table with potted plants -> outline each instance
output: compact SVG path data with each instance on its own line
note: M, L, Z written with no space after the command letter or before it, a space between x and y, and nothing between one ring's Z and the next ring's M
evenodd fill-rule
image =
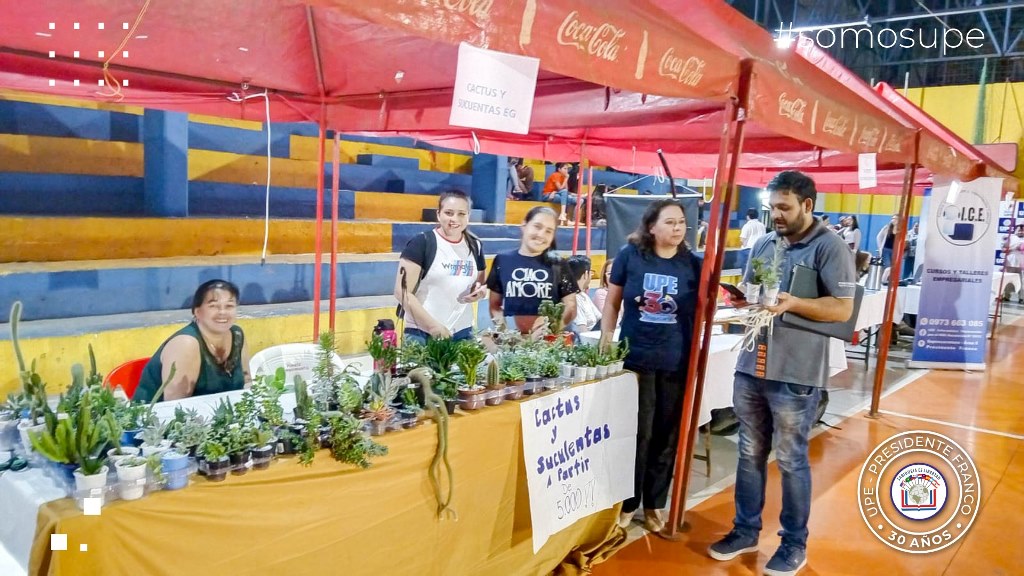
M20 366L23 388L8 399L0 420L22 426L18 450L31 464L26 470L5 473L12 479L29 478L5 513L20 509L19 534L34 530L30 551L23 549L29 538L3 543L33 574L156 574L208 569L272 574L322 571L325 566L344 565L347 573L530 573L551 571L568 556L585 565L587 557L572 550L598 551L619 541L613 509L591 515L556 535L538 554L533 554L517 400L621 372L623 349L601 354L595 346L524 340L510 334L492 335L490 349L475 341L430 340L425 346L394 347L376 335L367 343L373 366L335 366L333 337L325 333L320 342L322 354L310 383L281 370L256 376L251 389L153 404L131 403L103 385L93 361L89 372L76 365L70 385L54 400L30 365ZM50 550L53 534L67 535L67 550Z

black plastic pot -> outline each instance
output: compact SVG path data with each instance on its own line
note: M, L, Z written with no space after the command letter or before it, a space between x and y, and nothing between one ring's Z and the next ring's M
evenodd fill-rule
M453 415L458 403L458 399L445 399L444 401L447 411L449 415Z
M243 475L248 472L248 467L244 464L248 461L249 453L247 449L237 453L229 454L229 458L232 474L237 475Z
M206 474L208 481L217 482L225 480L226 476L232 465L230 459L226 457L224 457L216 461L206 461Z
M275 451L275 447L269 444L251 450L253 465L253 470L261 470L269 468L270 462Z

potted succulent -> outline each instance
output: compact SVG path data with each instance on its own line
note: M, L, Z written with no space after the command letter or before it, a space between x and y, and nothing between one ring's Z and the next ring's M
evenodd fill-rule
M501 379L501 371L497 360L492 360L487 366L487 370L484 376L484 384L487 391L485 395L485 403L489 406L495 406L501 404L505 396L506 386L506 382ZM521 395L521 386L519 389Z
M115 406L114 413L123 432L119 441L122 446L138 446L142 440L136 440L138 434L146 427L155 423L156 417L149 406L140 403L128 402Z
M548 388L553 388L556 381L560 373L560 367L562 363L560 352L553 347L541 356L539 364L540 375ZM529 390L531 386L527 386L528 393L533 393L537 387L535 385L533 390Z
M224 445L211 437L206 440L200 447L199 452L203 455L207 479L214 482L223 481L226 477L228 472L231 468L231 463Z
M286 372L284 367L278 367L273 376L265 375L255 378L252 384L251 391L255 395L257 407L257 415L259 419L273 427L281 426L285 423L280 398L286 388Z
M410 385L404 388L402 392L402 408L399 412L402 422L403 427L410 428L416 426L420 407L416 394L416 389Z
M251 450L253 469L258 470L269 468L270 463L275 451L275 437L269 428L262 426L252 429L252 445L255 447Z
M143 497L146 480L147 460L137 455L132 456L124 456L117 460L114 464L117 475L120 497L124 500L134 500Z
M187 455L173 450L164 451L160 456L161 474L164 480L164 487L169 490L175 490L185 488L188 484L188 468L189 460Z
M249 450L249 436L239 423L233 421L227 428L221 437L232 467L232 474L239 475L243 475L248 472L250 451Z
M195 456L198 448L206 438L207 432L207 425L205 420L195 409L185 410L176 406L174 419L169 423L167 429L167 439L171 441L173 446L190 456Z
M479 366L486 357L486 353L480 345L474 341L468 340L461 342L456 362L465 382L465 387L458 390L461 407L466 410L474 410L483 406L485 389L479 381L478 376Z
M538 310L538 314L546 319L549 334L544 337L547 342L561 342L570 347L573 342L573 336L571 332L564 332L564 319L565 305L561 302L557 302L549 300L545 300L540 303Z
M331 431L330 436L330 447L333 457L339 461L354 464L362 468L367 468L370 464L369 457L386 455L387 448L366 437L360 430L360 423L356 418L348 414L339 414L330 418L329 423Z
M378 398L371 400L364 409L363 417L367 419L371 435L376 436L386 433L388 423L394 415L394 409L385 402L383 398Z
M149 425L138 434L137 438L142 441L141 446L142 456L147 457L167 451L171 447L172 442L164 437L167 430L167 425L158 421Z

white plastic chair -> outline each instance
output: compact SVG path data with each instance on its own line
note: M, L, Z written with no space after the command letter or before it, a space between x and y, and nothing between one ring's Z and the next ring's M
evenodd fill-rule
M284 367L286 372L286 382L290 384L293 380L295 375L299 375L307 382L312 382L313 376L313 370L317 362L318 346L310 343L293 343L273 346L265 349L252 356L250 363L250 373L254 379L260 375L272 375L280 367ZM333 364L340 369L344 369L346 364L338 355L333 354Z

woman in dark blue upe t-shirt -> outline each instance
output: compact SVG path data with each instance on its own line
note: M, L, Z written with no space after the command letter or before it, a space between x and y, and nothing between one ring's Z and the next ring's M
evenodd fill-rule
M701 260L685 245L686 219L682 207L674 199L652 201L642 218L640 225L614 259L602 321L602 346L607 346L615 329L620 307L624 306L619 340L628 339L629 346L626 367L637 373L639 386L637 441L634 496L623 503L620 525L627 527L642 502L645 510L644 527L656 533L664 526L660 511L666 506L676 453L686 374L700 275Z
M550 253L555 247L556 214L548 207L538 206L528 212L522 226L521 244L518 250L496 254L486 283L490 291L490 313L492 318L512 317L518 330L523 333L533 333L543 324L544 318L538 316L539 305L546 300L565 303L563 322L568 327L575 317L575 294L580 289L566 266Z

